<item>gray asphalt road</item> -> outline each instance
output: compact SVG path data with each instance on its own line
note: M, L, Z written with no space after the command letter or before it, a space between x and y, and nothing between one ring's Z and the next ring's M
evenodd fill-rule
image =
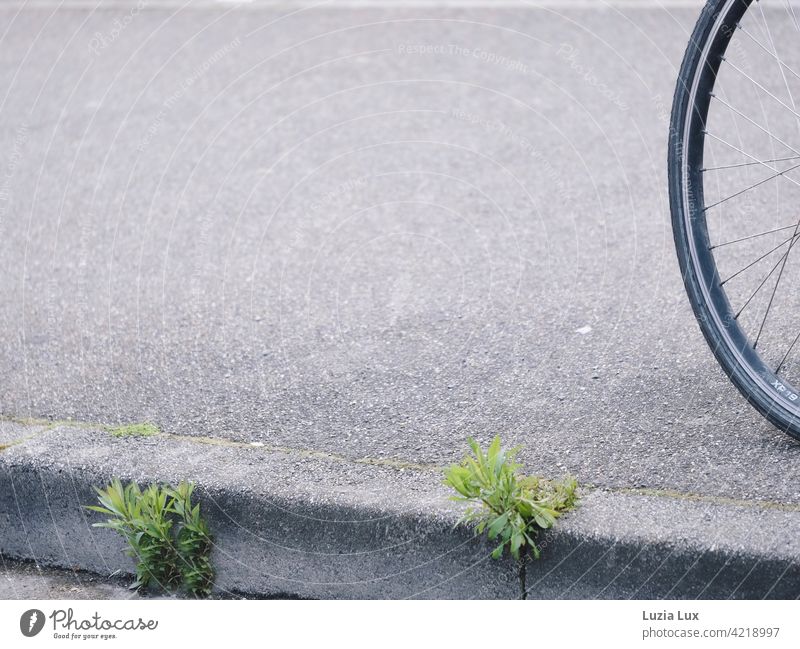
M15 561L0 556L0 600L57 600L61 599L72 600L140 599L145 598L152 599L171 598L176 596L162 593L155 589L142 593L129 589L134 577L127 575L100 575L77 569L71 570L42 567L30 562ZM249 597L239 593L221 591L213 595L215 599L244 599ZM287 595L270 597L269 599L296 599Z
M570 471L589 484L673 489L712 495L800 502L797 478L800 447L753 412L719 371L696 326L681 285L669 224L664 160L668 110L678 63L698 10L681 3L551 3L543 7L357 3L339 7L224 3L119 3L94 10L94 2L0 6L0 409L4 414L110 422L153 420L166 430L413 461L446 462L462 455L467 434L488 441L496 432L523 446L526 468L550 475Z
M21 599L32 600L55 599L137 599L138 595L128 589L124 581L118 578L107 579L79 570L58 570L38 567L32 563L13 561L0 557L0 599Z

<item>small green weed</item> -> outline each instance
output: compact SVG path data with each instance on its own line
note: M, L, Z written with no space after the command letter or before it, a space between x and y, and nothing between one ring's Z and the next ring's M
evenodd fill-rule
M109 431L112 436L119 437L138 437L151 436L159 434L160 430L158 426L149 422L142 422L144 423L139 423L124 425L112 428Z
M210 593L213 584L214 572L210 561L211 537L207 524L200 514L200 504L192 506L193 484L185 482L167 490L172 500L173 511L179 516L177 536L177 551L183 562L181 567L184 587L190 593L200 596L206 596Z
M526 599L526 565L530 556L537 560L541 553L536 541L540 531L551 528L560 514L573 508L577 503L577 481L570 476L558 481L520 475L519 470L522 466L512 461L519 449L504 450L499 437L495 437L485 454L473 438L468 440L473 456L466 456L461 464L453 465L446 470L444 483L459 493L452 499L472 504L459 522L473 525L477 536L485 532L491 541L500 541L491 554L494 559L500 559L506 549L518 563L521 599Z
M214 575L209 557L212 541L208 528L200 513L200 504L192 506L193 483L181 483L176 487L152 484L143 490L134 482L124 485L116 478L104 489L95 488L100 506L91 505L85 508L110 516L108 520L92 525L115 530L128 542L127 554L136 560L136 580L131 587L144 589L154 585L168 591L181 587L193 596L207 596L211 591Z

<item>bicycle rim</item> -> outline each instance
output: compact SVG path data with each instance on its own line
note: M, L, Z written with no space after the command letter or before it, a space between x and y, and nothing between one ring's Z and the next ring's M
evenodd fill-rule
M800 292L800 211L800 47L793 43L800 43L800 8L787 1L718 0L706 6L684 60L675 100L670 145L670 188L676 243L690 299L707 340L728 375L751 402L775 424L797 436L800 425Z

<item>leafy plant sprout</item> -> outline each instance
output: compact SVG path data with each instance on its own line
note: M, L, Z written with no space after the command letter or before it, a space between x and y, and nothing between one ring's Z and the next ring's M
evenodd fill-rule
M210 560L212 541L208 527L200 512L200 504L192 505L193 483L182 482L175 488L169 487L166 491L172 499L172 509L179 517L178 527L176 536L178 554L184 560L181 568L184 588L190 593L196 596L207 596L212 590L214 573Z
M182 586L186 592L197 597L209 596L212 588L214 573L210 560L212 540L208 527L201 515L199 504L192 506L193 484L182 482L176 487L151 484L143 490L133 481L124 486L117 477L104 489L95 488L100 506L90 505L87 509L110 516L107 520L92 526L115 530L128 544L127 554L136 560L136 579L130 588L143 589L155 585L166 591L176 590Z
M577 503L577 481L571 475L558 481L520 474L521 465L513 461L520 448L504 450L500 438L496 436L485 453L474 439L467 440L473 455L467 455L460 464L453 465L446 470L444 482L458 493L452 500L471 503L459 523L473 525L476 535L485 533L490 541L499 542L492 552L492 559L501 559L506 548L517 563L520 588L520 599L527 599L526 574L528 560L540 558L540 551L536 541L540 531L551 528L562 513L575 507Z

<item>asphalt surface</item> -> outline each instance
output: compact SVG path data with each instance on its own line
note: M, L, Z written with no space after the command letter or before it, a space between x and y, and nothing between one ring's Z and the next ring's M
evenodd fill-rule
M79 569L62 569L39 566L35 562L14 560L0 556L0 600L85 600L158 599L175 598L153 590L144 593L129 589L132 578L128 575L102 575ZM218 592L214 597L218 599L246 599L246 595L228 592ZM292 597L285 595L277 598L286 599Z
M352 3L339 7L217 3L151 3L139 12L131 2L93 10L93 2L0 5L0 383L1 414L115 423L152 420L166 431L337 452L346 456L443 463L461 456L468 434L485 441L497 433L522 446L526 469L554 476L568 470L585 483L798 503L800 446L754 413L719 370L705 344L684 294L672 243L665 179L667 115L678 64L698 9L680 4L551 3L541 7Z
M137 599L138 595L128 589L121 579L109 579L79 570L63 570L40 567L31 562L13 561L0 556L0 599L28 600L61 599L79 600L84 599L102 600L107 599Z

